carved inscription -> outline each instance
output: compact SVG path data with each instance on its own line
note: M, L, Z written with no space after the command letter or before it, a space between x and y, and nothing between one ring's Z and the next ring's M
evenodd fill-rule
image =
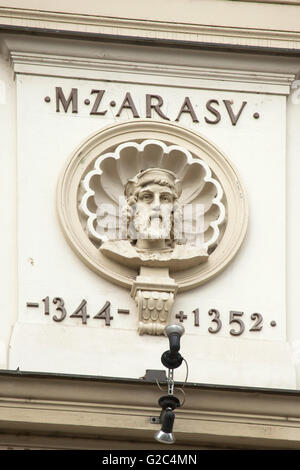
M214 335L225 329L233 337L237 337L242 335L247 331L252 332L261 332L266 325L264 322L263 314L259 313L254 313L247 315L242 311L232 310L227 313L221 312L215 308L209 309L206 313L209 320L209 326L205 327L207 324L204 317L206 312L200 312L199 307L190 312L193 319L193 326L197 328L206 328L209 333ZM63 322L67 317L81 319L81 324L86 325L89 319L94 320L103 320L105 326L111 326L111 322L114 318L111 313L111 302L108 300L95 312L91 316L88 312L88 302L84 298L73 311L68 312L63 297L55 297L52 299L47 295L42 301L42 308L44 315L50 316L54 322ZM181 323L189 319L190 315L181 310L174 316ZM131 310L117 307L116 312L122 315L129 315ZM40 303L27 301L26 306L35 309L40 307ZM277 326L277 322L273 320L269 322L269 326L273 327Z
M92 89L88 96L84 96L78 88L72 88L64 91L62 87L55 87L55 107L57 113L73 113L78 114L81 110L80 104L83 103L90 108L89 114L92 116L106 116L108 111L114 112L112 108L115 108L114 117L120 118L127 113L128 118L147 118L151 119L159 117L164 120L177 122L181 121L183 116L187 116L194 123L205 123L214 125L219 123L223 119L228 121L232 126L236 126L244 112L248 101L219 100L215 98L210 99L205 103L198 101L187 96L182 100L176 100L175 110L172 115L168 110L168 104L161 95L155 94L145 94L144 99L141 99L128 91L119 100L111 98L106 89ZM43 100L47 103L51 103L51 96L46 96ZM255 112L252 116L255 120L259 117L259 113Z
M52 316L52 320L56 322L61 322L67 318L67 316L70 318L80 318L82 323L82 324L86 325L88 320L90 317L87 310L87 300L83 299L74 311L68 314L63 297L54 297L51 301L48 295L42 300L43 304L43 313L46 315ZM110 326L111 322L113 318L110 313L110 309L111 303L107 300L104 305L100 308L98 312L92 316L93 319L97 319L104 320L106 326ZM41 305L36 302L27 302L26 305L28 307L33 307L37 308ZM128 314L130 310L124 309L118 309L118 313L124 313ZM55 304L54 305L53 309L51 304Z
M240 311L230 311L229 314L228 323L226 324L233 326L229 331L230 335L235 336L240 336L245 332L246 328L244 318L244 312ZM212 317L211 322L215 325L209 327L208 331L213 334L217 333L223 328L223 324L219 310L215 309L210 309L207 314ZM262 314L258 313L254 313L249 317L252 321L251 327L249 329L250 332L257 332L262 330L263 326L263 318ZM200 327L199 314L199 309L193 310L194 316L194 326ZM271 321L270 326L276 326L275 322Z

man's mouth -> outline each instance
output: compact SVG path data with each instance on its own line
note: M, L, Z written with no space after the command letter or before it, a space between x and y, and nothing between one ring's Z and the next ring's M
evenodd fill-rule
M162 223L163 218L162 217L159 213L155 213L150 216L150 221L152 221L156 219L159 219Z

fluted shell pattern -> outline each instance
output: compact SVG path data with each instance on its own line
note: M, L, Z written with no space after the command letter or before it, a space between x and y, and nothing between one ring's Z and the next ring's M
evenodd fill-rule
M103 241L114 238L115 228L118 223L122 213L120 207L125 203L124 188L127 181L141 171L151 168L160 168L169 170L175 173L182 183L182 192L179 201L183 208L184 224L184 233L187 244L195 244L195 229L201 238L204 247L211 250L217 246L222 236L226 218L226 200L220 183L216 178L207 164L202 160L192 155L187 149L177 145L167 145L161 141L148 139L140 143L132 141L120 144L113 152L105 153L96 158L93 169L85 174L81 182L79 206L81 222L87 235L96 246L100 246Z

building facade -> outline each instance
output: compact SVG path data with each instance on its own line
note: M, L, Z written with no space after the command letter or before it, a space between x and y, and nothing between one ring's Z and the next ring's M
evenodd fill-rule
M61 449L164 449L166 445L153 439L160 426L161 396L176 397L173 449L300 449L299 411L300 335L298 273L300 227L298 219L299 183L300 57L299 1L291 1L170 0L148 4L134 0L104 4L90 0L83 5L70 5L69 1L43 2L17 0L0 3L1 46L0 95L2 165L1 182L2 205L0 359L1 379L0 448ZM180 355L166 334L167 325L175 325L180 334Z

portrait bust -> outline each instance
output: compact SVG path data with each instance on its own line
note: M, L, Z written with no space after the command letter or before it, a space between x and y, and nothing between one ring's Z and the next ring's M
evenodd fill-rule
M126 236L125 240L110 240L103 243L100 248L101 252L106 256L125 265L137 267L144 266L167 267L174 270L192 266L202 263L208 259L207 249L202 246L190 246L185 243L183 232L183 223L182 210L179 201L182 190L182 183L172 171L160 168L150 168L143 170L127 181L124 191L126 202L124 209Z

